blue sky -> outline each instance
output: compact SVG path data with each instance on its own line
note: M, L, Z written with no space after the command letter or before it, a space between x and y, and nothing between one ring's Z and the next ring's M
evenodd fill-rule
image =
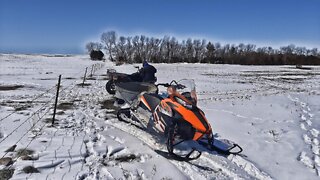
M293 43L299 46L314 47L320 48L320 0L314 0L197 0L109 0L23 0L0 0L0 52L37 53L83 53L85 43L94 40L99 40L102 33L113 29L120 35L138 35L143 34L153 36L173 35L179 39L194 38L204 38L213 42L228 43L253 43L259 46L270 46L277 47Z

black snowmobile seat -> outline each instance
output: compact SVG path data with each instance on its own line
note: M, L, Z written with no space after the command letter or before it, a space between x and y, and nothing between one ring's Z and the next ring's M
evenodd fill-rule
M130 80L138 82L142 82L143 79L142 78L140 73L138 72L136 72L130 75L129 76Z
M142 78L143 83L144 82L148 82L152 83L156 82L157 78L156 80L155 74L157 71L155 67L149 64L148 65L144 65L142 69L140 70L140 74Z

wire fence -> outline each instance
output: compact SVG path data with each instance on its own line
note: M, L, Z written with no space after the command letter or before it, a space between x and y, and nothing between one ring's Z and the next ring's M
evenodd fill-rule
M21 126L27 122L36 115L40 113L38 112L41 112L43 109L45 107L51 103L52 103L52 99L53 101L55 97L53 97L49 100L37 110L32 113L31 116L30 116L26 119L19 125L10 132L7 136L0 140L0 145L3 142L18 130ZM62 89L61 89L59 93L61 93L67 90L69 87L67 86L66 88ZM72 87L72 88L73 89L75 86Z
M55 97L52 91L56 88L58 88L58 84L56 84L35 97L28 102L29 104L24 106L26 108L30 107L30 104L39 104L40 103L35 101L48 95L52 96L41 103L41 106L31 113L31 115L24 120L17 126L13 129L4 137L0 138L0 147L8 139L14 139L12 146L17 147L19 143L25 143L24 139L27 135L31 133L34 135L31 139L29 137L26 143L20 151L26 151L29 147L37 138L43 131L48 123L43 119L51 117L50 112L52 112ZM79 92L81 92L81 80L87 78L84 76L80 76L80 78L76 78L72 81L69 81L75 78L65 78L60 82L62 87L59 91L59 99L74 99L79 98ZM91 77L99 70L104 66L101 64L95 64L87 71L89 72L86 76ZM20 157L17 155L12 158L12 163L4 168L8 169L13 168ZM88 136L86 130L80 148L80 156L84 157L82 150L84 147L84 138ZM64 173L62 177L64 179L67 174L70 173L71 168L75 168L68 158L69 166L69 170ZM0 123L14 114L20 112L14 111L0 119ZM10 153L12 157L12 155L9 150L3 154L1 158L6 157ZM23 133L18 129L22 127L26 129ZM68 150L69 156L72 158L70 154L73 144ZM82 162L81 169L77 174L84 169L84 165ZM25 125L28 121L30 125L27 129ZM75 74L79 77L79 73L83 73L83 70ZM37 120L31 122L29 120L33 118ZM79 90L74 90L79 86ZM72 139L75 141L76 137ZM17 135L17 131L20 131ZM56 150L53 152L57 153ZM53 170L55 171L56 166ZM28 176L31 177L31 174ZM13 136L13 138L9 138Z
M46 106L50 104L55 97L52 97L43 104L40 108L35 111L27 118L20 124L16 127L13 130L0 140L0 145L7 139L11 136L22 126L32 118L36 115L40 113ZM64 96L66 96L67 95L62 93L65 93L67 90L72 91L77 85L78 79L76 79L60 90L59 93L61 95L60 99L61 98ZM50 88L42 93L38 95L29 102L29 104L36 102L34 101L42 97L46 94L48 93L55 88L57 88L57 85L55 85ZM102 68L103 66L100 64L94 64L91 68L92 73ZM0 122L14 114L18 112L15 111L11 113L0 119ZM83 73L83 70L75 74L78 75L81 73ZM68 80L66 78L65 80L60 83L62 84ZM37 123L43 118L39 118L39 120L35 123ZM46 112L46 113L47 114L49 111ZM26 106L24 107L29 107L27 106ZM31 130L33 129L31 128L30 128Z
M48 101L48 102L39 108L39 109L32 113L33 114L26 119L19 125L15 128L9 133L8 134L7 136L2 139L1 138L0 144L6 140L8 138L15 132L24 124L33 117L40 112L42 112L40 111L52 101ZM50 99L53 100L53 99L54 98Z
M31 104L35 102L37 100L45 95L49 94L49 92L53 90L58 86L56 85L53 86L41 93L37 95L32 99L30 100L32 101L28 101L28 105L21 106L20 108L25 109L23 108L28 108L30 105ZM5 116L0 119L0 123L4 120L8 118L12 115L17 113L17 111L14 111ZM79 74L83 72L83 70L82 70L78 72L73 75L74 77L79 75ZM70 79L64 79L61 83L61 84L67 81L68 80Z
M49 113L50 109L51 108L47 108L47 111L40 117L39 118L24 134L13 144L13 146L17 146L17 145L30 131L34 129L34 128L40 121L41 120L42 120L45 115ZM6 156L9 152L8 150L2 157L2 158ZM44 123L41 127L40 129L42 130L42 129L46 124ZM27 144L29 145L35 138L34 138ZM11 132L15 132L16 128L14 131ZM28 147L29 146L27 146L24 150ZM3 142L2 140L0 143ZM9 136L10 135L6 136L9 137ZM31 115L30 117L32 117Z

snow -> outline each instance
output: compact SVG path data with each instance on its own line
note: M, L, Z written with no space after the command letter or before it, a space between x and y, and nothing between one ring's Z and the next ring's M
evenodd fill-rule
M198 95L198 105L205 113L212 126L216 138L220 140L226 139L238 143L244 150L241 156L225 156L212 152L204 152L199 159L187 163L165 158L160 152L166 152L165 145L146 132L117 120L113 106L113 97L106 92L105 88L107 68L113 68L120 72L131 73L136 71L133 65L114 66L111 62L90 61L87 56L64 56L0 54L0 169L14 169L13 179L198 179L318 179L320 174L320 147L319 142L320 124L319 120L320 114L320 68L315 66L310 70L295 69L291 66L251 66L204 64L156 64L158 82L168 82L191 77L196 83ZM56 86L59 74L63 75L55 124L52 127L53 104L56 92ZM28 165L38 169L40 173L28 173L23 171ZM18 157L19 152L25 149L34 151L26 157ZM13 161L12 165L1 164L1 158L10 157ZM81 87L86 67L88 67L86 85ZM4 152L15 144L17 145L14 151Z

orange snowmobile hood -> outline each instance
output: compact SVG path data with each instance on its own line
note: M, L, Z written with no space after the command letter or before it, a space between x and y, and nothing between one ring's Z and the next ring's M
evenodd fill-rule
M193 138L193 140L197 140L199 139L205 134L211 133L211 127L203 113L199 110L193 111L188 109L182 105L175 101L169 98L163 100L164 103L171 105L171 107L181 115L183 119L190 123L196 130L196 132Z

